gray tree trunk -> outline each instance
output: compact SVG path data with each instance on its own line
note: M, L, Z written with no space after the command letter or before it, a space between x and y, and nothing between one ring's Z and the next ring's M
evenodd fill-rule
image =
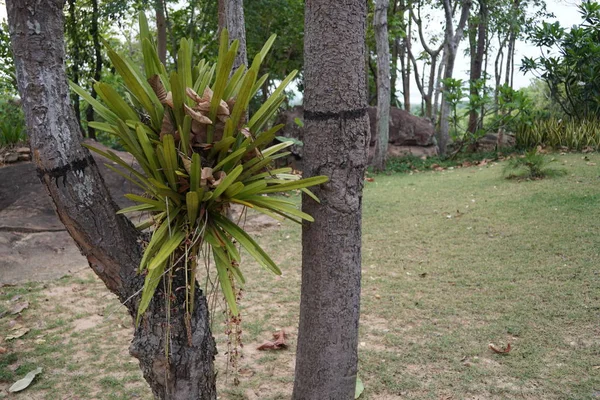
M377 83L378 87L377 94L376 132L377 136L377 144L373 161L373 165L376 170L383 171L386 169L386 165L389 137L390 92L390 58L387 19L387 12L389 4L389 0L376 0L374 17L373 21L377 51Z
M229 35L230 42L235 40L239 40L239 45L237 54L233 64L232 73L241 65L247 65L246 35L243 4L243 0L227 0L226 5L226 18L227 28Z
M303 210L314 216L315 222L303 226L303 255L301 305L295 380L293 396L294 400L353 400L357 373L357 354L360 296L361 262L361 209L363 183L369 137L365 64L366 47L365 42L367 3L362 0L310 0L305 3L305 86L304 109L305 131L305 161L304 172L306 176L323 174L330 177L330 182L314 190L321 200L321 205L307 197L303 197Z
M51 196L61 220L94 271L127 308L132 316L136 315L143 278L136 271L143 251L138 243L139 233L125 217L116 214L117 206L111 199L92 157L80 144L82 139L69 98L69 92L64 68L63 9L64 0L6 0L7 12L17 77L33 156L40 178ZM167 302L168 297L159 286L148 312L136 329L130 352L139 359L141 368L156 397L162 399L191 399L214 400L216 396L213 361L216 350L209 326L206 298L198 290L191 322L191 333L188 337L184 324L181 294ZM174 272L174 285L180 285L183 278ZM173 309L170 320L166 319L166 307ZM165 357L166 338L169 346L169 358Z
M162 63L166 65L167 43L167 26L164 7L164 4L162 0L155 0L154 3L156 21L157 29L157 51L159 59Z
M463 0L462 5L461 14L459 22L455 33L453 23L453 6L450 0L443 0L446 24L445 33L445 47L444 49L446 65L445 66L444 79L452 78L459 44L462 39L465 25L467 21L472 3L470 0ZM449 116L450 110L449 103L443 98L441 110L440 127L438 134L438 144L440 155L445 156L447 151L447 146L449 139Z

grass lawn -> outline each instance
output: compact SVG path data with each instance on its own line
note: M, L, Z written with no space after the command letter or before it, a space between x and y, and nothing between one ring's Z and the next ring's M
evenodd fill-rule
M600 163L600 155L556 155L569 174L549 180L515 182L501 179L502 164L414 174L378 175L365 186L363 236L363 282L358 372L366 387L362 399L600 399L600 169L593 163ZM132 332L132 323L112 295L87 271L55 282L0 288L0 314L18 302L30 302L19 318L7 315L0 319L0 346L8 351L0 356L0 398L31 399L151 399L135 360L128 355L127 348ZM276 278L251 263L244 267L248 284L242 301L244 358L239 361L239 386L232 385L236 374L226 367L224 325L218 310L212 327L222 352L217 357L221 399L288 399L292 389L300 288L300 228L288 224L258 233L259 239L285 272ZM263 352L255 349L281 327L290 335L290 350ZM32 386L19 395L5 395L11 383L39 365L45 369ZM5 340L15 323L31 329L19 339ZM487 347L491 342L501 349L510 343L512 350L507 354L496 354Z

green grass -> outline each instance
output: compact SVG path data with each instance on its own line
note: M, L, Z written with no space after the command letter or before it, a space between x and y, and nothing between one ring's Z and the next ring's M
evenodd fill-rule
M568 175L547 180L511 181L502 178L503 163L418 174L381 174L365 184L363 219L363 277L359 355L359 373L365 385L364 399L594 399L600 390L600 254L600 186L599 155L554 155ZM20 398L63 398L68 395L84 399L152 398L135 361L127 353L132 323L101 283L85 275L47 284L0 288L0 306L7 310L15 293L31 303L21 319L33 330L18 341L1 343L10 350L0 357L0 393L29 368L42 365L44 372ZM240 360L239 387L232 386L234 373L226 366L224 325L221 312L216 311L212 329L221 351L216 359L221 399L287 399L291 394L298 319L300 280L300 228L286 223L279 228L258 232L258 240L282 268L283 275L277 278L250 262L244 268L247 284L242 302L244 358ZM257 352L256 347L282 327L289 335L289 351ZM511 343L512 351L504 356L493 353L488 347L489 342L501 346ZM100 322L92 329L82 329L81 322L100 314ZM10 316L0 319L0 332L4 332ZM8 367L18 364L26 366L14 371Z

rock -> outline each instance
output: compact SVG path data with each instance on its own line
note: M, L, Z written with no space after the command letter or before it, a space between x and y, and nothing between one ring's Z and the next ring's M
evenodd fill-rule
M30 161L31 159L31 158L30 154L24 154L22 153L18 155L18 160L21 161Z
M16 152L20 154L29 154L30 152L30 148L26 147L19 147L15 149Z
M19 154L17 153L6 153L3 159L3 162L7 164L9 164L17 162L19 159Z
M397 146L430 146L434 144L433 138L435 133L433 125L426 119L415 116L404 110L392 106L390 110L389 135L389 144ZM371 131L371 135L370 146L374 146L377 138L376 131L376 117L377 107L368 107Z
M81 255L79 250L56 215L53 204L37 174L35 164L28 162L23 162L3 166L0 170L0 284L56 279L64 275L87 267L87 260ZM92 153L114 201L122 208L133 204L124 197L125 193L139 193L139 189L124 178L108 169L104 164L112 162L96 154ZM133 157L127 153L113 151L129 164L133 164ZM107 147L92 141L94 146L106 151ZM18 159L19 153L11 153ZM24 153L20 156L31 156Z
M390 110L389 156L394 156L410 154L431 156L437 154L437 147L434 142L434 137L435 131L433 126L428 120L418 117L398 108L392 107ZM304 129L296 121L298 120L303 121L303 106L296 106L279 114L275 124L285 124L284 128L280 131L280 135L286 137L304 141ZM372 158L376 141L376 136L372 133L375 131L376 117L376 107L368 107L368 112L370 123L371 134L370 139L370 158ZM297 160L302 158L303 154L302 146L292 145L290 150ZM420 147L425 147L421 151Z
M474 146L476 151L486 152L495 150L498 144L498 134L494 133L489 133L479 139ZM516 140L514 136L510 134L505 133L502 137L503 137L502 143L500 144L500 148L511 147L516 146Z
M390 144L388 148L388 156L396 157L400 157L404 156L411 155L418 157L430 157L438 155L438 148L436 145L424 146L398 146Z

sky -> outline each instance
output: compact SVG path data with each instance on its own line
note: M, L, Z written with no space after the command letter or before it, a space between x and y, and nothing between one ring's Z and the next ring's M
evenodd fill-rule
M576 0L547 0L547 9L557 17L546 21L551 22L557 21L564 27L569 27L581 21L576 6ZM516 44L514 85L516 89L528 86L534 75L529 74L525 75L517 70L521 60L525 55L530 57L539 55L539 49L531 45L521 41ZM468 75L469 61L464 55L464 51L468 41L462 40L459 50L455 68L455 78L468 80ZM421 100L414 78L411 87L411 103L418 104ZM6 11L4 1L0 1L0 20L6 19ZM489 68L493 69L493 63ZM398 89L398 94L400 97L400 92Z

